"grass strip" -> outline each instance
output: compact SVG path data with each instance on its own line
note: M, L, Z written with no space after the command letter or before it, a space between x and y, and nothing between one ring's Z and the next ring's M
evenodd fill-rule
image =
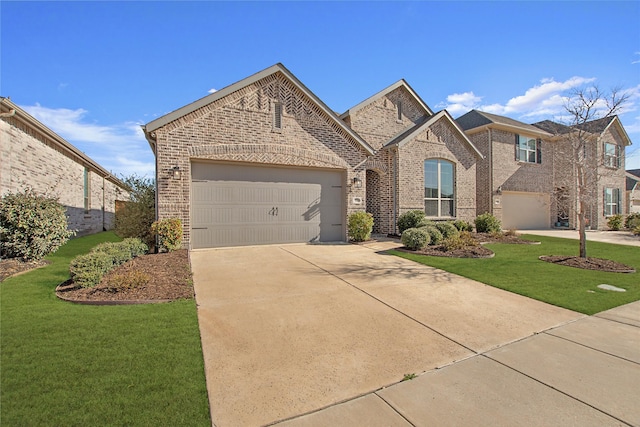
M628 303L640 300L640 273L609 273L575 268L552 264L538 259L541 255L564 255L577 256L579 252L579 244L577 240L528 235L524 235L525 239L542 242L540 245L491 244L486 246L495 252L495 257L487 259L464 259L427 256L390 250L392 254L456 274L502 289L565 308L590 315ZM636 247L596 242L587 242L588 256L613 260L633 267L640 272L640 248ZM599 289L599 284L609 284L626 290L626 292L616 292Z
M48 266L0 282L0 387L0 425L77 426L83 425L211 426L195 302L191 300L162 304L127 306L93 306L77 305L57 300L54 290L56 286L69 278L69 263L75 256L86 253L99 242L120 240L114 233L106 232L72 240L48 258L52 263Z

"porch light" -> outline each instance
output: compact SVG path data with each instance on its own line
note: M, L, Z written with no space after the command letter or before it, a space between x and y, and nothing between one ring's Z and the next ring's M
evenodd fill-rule
M181 172L180 167L176 165L171 169L172 173L172 176L174 180L180 180L181 178Z
M354 177L353 180L353 186L356 188L362 188L362 180L360 178L356 177Z

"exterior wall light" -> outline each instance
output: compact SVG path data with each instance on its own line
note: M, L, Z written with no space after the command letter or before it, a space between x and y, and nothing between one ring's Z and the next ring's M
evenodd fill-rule
M180 167L176 165L171 169L172 173L172 176L174 180L180 180L181 178L181 172Z
M362 188L362 180L360 178L356 177L354 177L353 180L353 186L356 188Z

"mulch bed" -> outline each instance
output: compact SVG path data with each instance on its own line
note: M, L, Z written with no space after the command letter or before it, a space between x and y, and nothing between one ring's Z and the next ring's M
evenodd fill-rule
M46 260L32 261L24 261L17 259L11 258L13 259L4 259L0 260L0 283L7 278L13 276L26 272L30 270L48 265L51 262Z
M495 253L489 249L481 245L448 251L442 246L438 245L428 246L420 250L411 250L405 247L398 248L397 250L404 252L430 256L458 258L491 258L495 256Z
M566 266L584 269L601 271L605 272L628 273L633 273L637 272L634 268L611 260L589 257L583 258L575 256L540 256L539 259L543 261Z
M194 297L187 249L181 249L173 252L143 255L132 260L115 269L103 277L101 283L92 288L81 288L67 281L56 289L57 296L68 301L95 304L119 304L163 302L181 299L190 299ZM132 287L122 286L124 277L132 274L138 277L142 274L148 277L146 283Z

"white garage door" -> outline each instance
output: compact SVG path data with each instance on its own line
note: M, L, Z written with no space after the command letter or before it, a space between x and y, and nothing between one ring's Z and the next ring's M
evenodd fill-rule
M192 227L191 236L193 248L219 247L284 243L342 241L345 237L343 201L343 172L312 169L294 169L230 164L192 163Z
M502 196L502 206L503 216L502 225L504 229L519 229L523 230L532 229L546 229L550 228L550 224L549 195L541 193L514 193L504 192Z

